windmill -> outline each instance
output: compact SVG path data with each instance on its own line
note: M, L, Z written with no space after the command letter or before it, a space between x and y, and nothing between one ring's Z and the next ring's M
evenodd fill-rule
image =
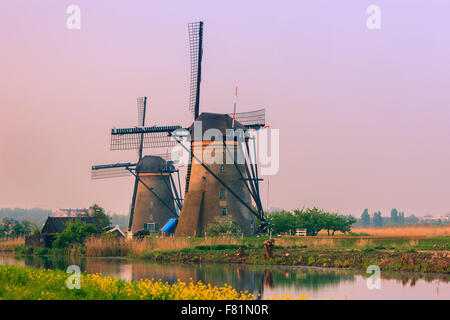
M180 185L179 170L175 168L173 161L168 161L168 155L166 154L143 156L144 140L144 134L142 133L136 137L137 148L138 152L138 159L137 163L122 163L92 166L92 179L99 179L126 176L134 176L135 180L129 218L128 233L131 235L143 230L147 230L155 232L165 225L171 219L177 219L182 206L182 200L179 196ZM145 122L147 102L147 97L137 98L138 112L138 123L140 128L145 127ZM173 176L176 172L178 176L178 188Z
M194 115L194 124L187 128L180 126L161 126L112 129L111 134L111 150L118 150L170 147L178 145L190 153L190 159L187 168L184 200L175 236L202 236L208 224L213 223L222 217L228 216L237 223L245 235L252 235L264 229L266 225L260 197L258 169L256 162L256 150L250 148L249 143L251 139L248 133L248 129L258 129L265 126L265 109L249 112L226 114L199 112L200 97L201 67L203 52L203 22L196 22L188 25L190 47L191 67L189 109ZM219 146L223 148L221 154L214 155L221 160L211 164L203 160L203 155ZM182 128L189 131L191 139L188 146L184 144L179 133ZM210 128L223 138L216 140L215 136L205 141L203 138ZM261 220L258 228L255 219ZM256 211L252 206L252 199L256 207ZM234 161L223 161L230 158ZM237 159L243 160L238 163Z

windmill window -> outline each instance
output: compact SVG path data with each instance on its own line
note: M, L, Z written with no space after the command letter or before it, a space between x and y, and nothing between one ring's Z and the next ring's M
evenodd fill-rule
M220 189L219 192L219 198L221 199L225 199L225 194L226 196L225 189Z
M227 208L221 208L222 216L226 216L227 214Z

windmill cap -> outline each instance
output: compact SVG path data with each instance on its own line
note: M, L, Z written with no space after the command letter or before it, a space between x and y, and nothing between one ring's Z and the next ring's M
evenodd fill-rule
M228 114L212 113L201 113L194 121L202 121L202 127L201 138L207 130L212 129L216 129L220 131L225 138L226 134L227 134L226 129L233 129L233 120ZM247 132L247 127L236 120L234 122L234 129L236 130L240 129ZM193 140L196 140L199 133L194 133L194 123L189 127L189 131Z
M162 157L158 156L154 156L148 155L150 156L145 156L137 163L136 167L136 171L139 173L157 173L161 172L161 171L166 163L166 162Z

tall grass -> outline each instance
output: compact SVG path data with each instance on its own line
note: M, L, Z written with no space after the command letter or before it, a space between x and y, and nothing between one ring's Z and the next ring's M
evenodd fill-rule
M6 240L7 241L0 241L0 252L10 252L14 251L15 248L19 246L23 246L25 243L25 239L22 237L19 238Z
M431 237L446 236L450 236L450 224L446 224L442 225L422 225L400 226L373 227L353 227L352 230L355 233L366 233L371 236L392 237Z
M191 249L199 248L200 246L213 247L220 245L227 245L244 246L249 248L262 248L263 244L264 238L226 238L222 237L200 238L168 238L148 237L141 239L120 239L96 238L92 237L86 241L86 255L91 256L123 256L144 257L149 253L155 251L177 251L190 248ZM416 239L403 235L403 237L396 234L395 236L351 237L290 237L276 238L275 245L286 248L332 249L362 249L366 248L391 249L408 249L412 248L416 249L437 250L448 249L447 238L434 238L422 236Z
M91 256L124 256L129 254L129 244L131 244L124 239L107 238L103 238L91 237L85 241L86 255Z
M373 239L352 239L326 238L315 238L311 237L305 238L284 238L276 239L275 244L281 246L285 248L296 248L300 247L315 248L342 248L346 247L351 248L364 248L369 247L374 245Z
M137 257L141 257L145 255L145 253L158 250L181 250L187 248L192 248L196 246L233 245L237 245L241 244L241 240L234 238L217 237L213 238L168 238L146 237L142 239L123 239L99 238L91 237L86 242L86 255L91 256L120 256L131 255Z
M323 237L305 237L291 238L277 238L275 242L276 245L286 248L302 248L300 247L318 249L362 249L366 248L387 249L413 249L436 250L444 250L448 249L448 241L446 237L438 238L431 238L411 239L407 237L403 238L376 237L372 238L368 237L360 238L356 237L352 238L338 237L329 238Z

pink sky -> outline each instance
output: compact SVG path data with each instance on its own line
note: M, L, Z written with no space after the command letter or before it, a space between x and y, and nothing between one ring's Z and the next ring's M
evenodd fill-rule
M191 117L188 111L189 85L189 61L187 23L202 19L205 23L205 40L202 91L200 111L232 112L235 85L239 86L238 112L265 106L268 125L280 129L281 147L279 174L271 177L269 207L297 208L315 206L329 210L358 215L367 207L370 212L381 210L386 216L394 206L408 214L444 214L450 211L450 97L449 88L450 66L450 26L448 1L361 1L229 1L154 1L82 0L62 1L8 1L0 2L0 207L36 207L49 208L86 207L96 202L111 212L128 213L133 181L130 177L95 181L90 180L90 167L94 164L135 161L136 152L109 152L109 134L112 127L127 127L136 125L136 96L149 96L149 124L190 124ZM381 6L382 30L368 30L366 8L372 4ZM81 30L68 30L66 9L71 3L81 7ZM267 180L262 185L263 204L266 204Z

